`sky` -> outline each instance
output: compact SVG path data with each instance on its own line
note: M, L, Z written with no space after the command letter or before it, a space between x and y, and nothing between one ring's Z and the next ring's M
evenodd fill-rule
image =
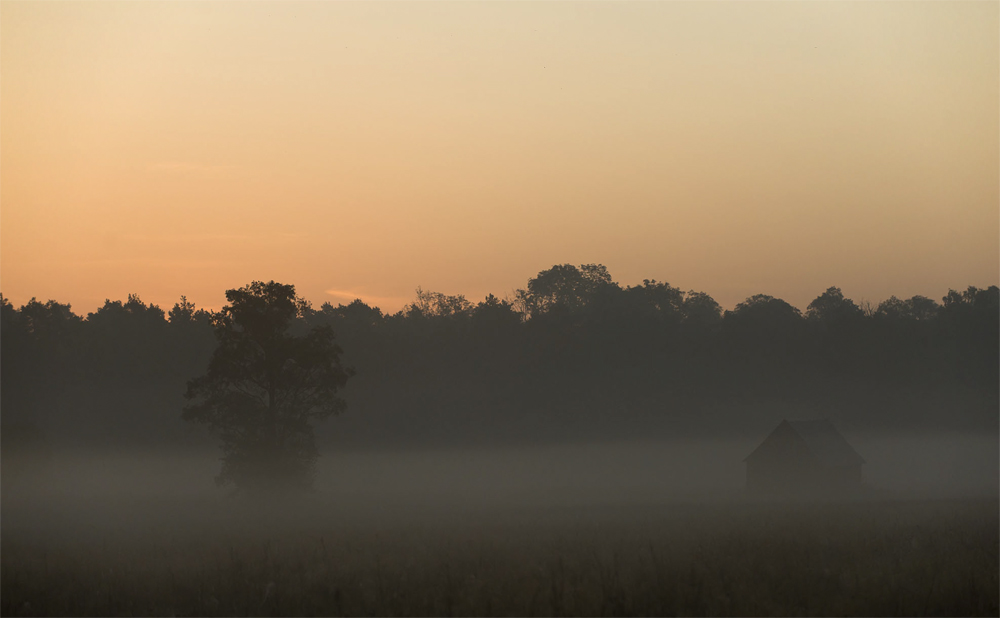
M653 279L708 293L728 309L754 293L771 294L802 308L830 286L839 286L850 299L874 301L920 294L939 299L949 289L1000 283L1000 2L96 2L4 2L0 3L0 291L17 306L34 297L69 302L79 314L133 293L168 310L182 294L201 307L220 308L226 290L257 280L289 282L315 306L358 298L393 312L412 300L416 287L481 300L488 292L503 297L552 264L603 263L623 286Z

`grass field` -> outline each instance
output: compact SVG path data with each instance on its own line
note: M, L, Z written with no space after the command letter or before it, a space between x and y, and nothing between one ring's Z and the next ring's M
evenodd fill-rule
M998 615L998 500L898 501L764 504L736 500L697 504L649 504L474 510L344 512L334 501L253 505L229 501L205 506L123 499L109 504L69 507L55 503L23 511L5 507L2 552L2 615L902 615Z

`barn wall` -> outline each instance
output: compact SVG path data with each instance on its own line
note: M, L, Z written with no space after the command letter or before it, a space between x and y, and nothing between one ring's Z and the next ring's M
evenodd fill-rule
M799 461L784 463L770 461L750 460L747 464L747 490L753 493L819 493L840 492L858 489L861 485L861 465L837 468L824 467L812 462Z

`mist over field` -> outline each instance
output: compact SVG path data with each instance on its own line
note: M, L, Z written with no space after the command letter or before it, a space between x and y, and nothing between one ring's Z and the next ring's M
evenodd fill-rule
M955 436L936 438L857 437L853 442L869 458L864 477L870 493L847 499L759 499L746 493L742 460L754 440L649 441L451 448L378 448L325 451L312 494L253 499L218 490L211 480L218 467L218 454L210 450L72 450L52 458L50 470L12 482L6 465L3 489L3 615L237 615L475 614L572 615L745 615L749 613L808 615L994 615L997 607L997 441L991 437Z
M779 299L758 294L725 313L710 297L653 281L622 289L600 265L561 265L538 274L512 303L492 296L480 303L422 290L405 310L389 316L360 302L315 310L288 285L258 282L226 292L231 304L212 314L182 299L168 313L133 296L82 318L57 302L3 305L2 585L4 615L58 614L533 614L993 614L997 611L998 446L996 409L998 288L951 291L941 305L927 298L894 299L863 309L831 287L802 312Z
M322 449L315 481L315 493L335 500L339 512L357 513L401 506L415 510L466 511L552 506L683 503L703 501L745 501L745 458L760 441L750 437L741 439L644 440L556 444L497 445L472 447L380 447L354 448L332 445ZM4 487L16 504L20 496L83 501L99 497L168 500L203 499L227 494L212 483L219 464L217 449L202 447L198 449L76 448L27 465L25 471L9 470ZM956 434L939 436L851 436L853 445L865 456L864 480L874 499L930 499L995 497L1000 486L1000 448L994 436Z
M1000 616L1000 3L989 2L1 2L0 25L0 616Z
M942 305L921 296L862 309L832 287L801 311L778 299L758 294L725 313L709 296L654 282L622 289L600 265L561 265L538 274L512 303L492 296L481 302L419 290L415 302L393 316L359 302L315 310L288 285L258 282L226 292L231 304L212 314L182 299L168 313L133 296L82 318L57 302L3 305L2 585L4 615L567 614L996 614L998 555L997 287L948 293Z

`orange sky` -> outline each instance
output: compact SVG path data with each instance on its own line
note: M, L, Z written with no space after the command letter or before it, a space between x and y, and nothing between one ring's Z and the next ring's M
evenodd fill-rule
M995 285L1000 279L1000 8L998 2L606 2L415 2L4 2L0 8L0 286L16 306L35 296L70 303L80 313L133 292L168 309L182 293L200 306L221 307L224 290L258 279L292 283L315 305L360 297L387 310L399 309L419 287L480 300L489 291L503 296L554 263L603 263L623 285L651 278L707 292L728 308L754 292L772 294L801 307L832 284L857 300L921 294L939 298L951 287Z

